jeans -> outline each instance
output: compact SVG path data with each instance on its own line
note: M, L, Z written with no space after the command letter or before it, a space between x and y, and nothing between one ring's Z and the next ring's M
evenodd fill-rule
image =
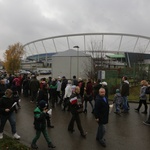
M32 144L36 144L37 141L40 137L41 133L43 133L44 137L48 144L52 143L51 142L46 129L42 129L44 130L36 130L36 135L32 141Z
M99 124L97 131L96 138L97 140L102 141L106 131L105 128L104 124Z
M14 112L11 112L10 114L6 116L7 115L1 115L1 120L0 129L0 133L2 133L4 129L5 125L8 119L11 126L12 135L13 134L17 133L16 132L16 125L15 116Z
M128 111L128 105L127 102L128 104L127 96L123 96L123 109L126 111Z
M116 103L115 104L116 112L120 112L120 104Z

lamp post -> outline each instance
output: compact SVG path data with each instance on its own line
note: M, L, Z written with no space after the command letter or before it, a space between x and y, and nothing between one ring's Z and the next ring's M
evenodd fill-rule
M77 48L77 78L79 78L79 46L75 46L72 48Z

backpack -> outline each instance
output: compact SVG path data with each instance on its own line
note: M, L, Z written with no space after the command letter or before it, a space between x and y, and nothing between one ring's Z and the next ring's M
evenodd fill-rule
M147 86L145 92L145 94L150 94L150 86Z

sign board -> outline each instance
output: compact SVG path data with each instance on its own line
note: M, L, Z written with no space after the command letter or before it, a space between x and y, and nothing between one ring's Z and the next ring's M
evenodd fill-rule
M101 79L99 80L105 79L105 71L103 70L99 70L98 73L98 79Z

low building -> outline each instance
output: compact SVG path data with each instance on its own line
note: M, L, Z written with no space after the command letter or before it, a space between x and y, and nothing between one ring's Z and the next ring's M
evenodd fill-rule
M52 56L52 75L53 77L64 76L69 79L72 79L73 75L76 75L77 78L81 77L82 78L87 78L87 74L93 70L93 60L91 56L83 52L70 49L70 50L65 51L63 52L59 52L59 53Z

